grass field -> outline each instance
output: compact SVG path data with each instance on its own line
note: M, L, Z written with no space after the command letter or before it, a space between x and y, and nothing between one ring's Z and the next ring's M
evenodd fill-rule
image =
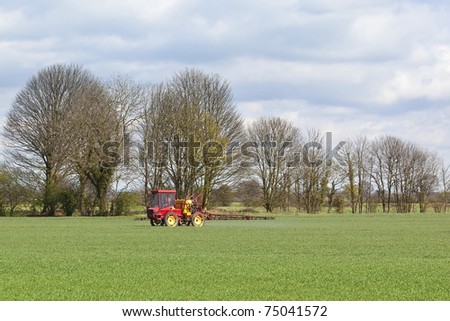
M131 218L0 218L0 300L450 300L450 215L435 214L419 215L324 215L280 216L274 221L208 221L203 228L183 227L150 227L148 222L136 221Z

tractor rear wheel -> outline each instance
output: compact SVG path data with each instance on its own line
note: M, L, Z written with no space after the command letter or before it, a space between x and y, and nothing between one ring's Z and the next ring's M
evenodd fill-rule
M202 227L204 224L204 217L202 213L198 212L197 212L193 214L191 218L191 222L192 226L197 227Z
M164 221L166 226L172 227L176 227L178 224L179 219L177 214L176 214L172 212L168 212L165 216Z

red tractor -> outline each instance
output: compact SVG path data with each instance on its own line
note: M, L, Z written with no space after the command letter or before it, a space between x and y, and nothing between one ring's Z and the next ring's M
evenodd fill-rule
M174 227L178 225L191 225L195 227L200 227L204 225L205 217L205 213L202 209L202 194L193 195L188 199L176 199L176 190L153 190L152 195L153 197L151 207L147 207L147 216L152 226L167 225L165 226Z

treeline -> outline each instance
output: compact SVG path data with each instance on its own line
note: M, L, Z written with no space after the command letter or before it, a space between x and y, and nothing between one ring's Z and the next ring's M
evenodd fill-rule
M116 77L106 82L99 79L86 69L77 65L52 65L32 76L23 89L16 95L3 130L5 146L4 164L0 168L0 215L25 206L38 215L54 215L61 210L66 216L77 212L81 215L121 215L126 203L150 204L152 188L175 188L179 197L185 197L197 192L203 193L205 207L238 201L250 206L262 206L269 212L291 208L310 213L321 211L323 207L340 213L347 205L355 212L411 212L417 207L424 212L431 202L436 210L447 211L450 169L434 154L414 144L387 135L371 141L363 137L331 146L331 135L325 135L315 130L303 131L286 120L278 118L261 118L247 126L236 108L230 84L215 74L207 74L197 69L187 69L158 84L141 84L125 77Z
M250 207L263 205L269 213L275 208L285 211L295 209L299 212L314 213L322 211L342 213L346 210L356 213L372 213L376 212L393 213L425 212L430 209L439 212L446 212L449 208L449 200L450 166L435 154L410 142L391 136L384 136L371 140L364 137L358 137L336 146L335 150L326 150L323 135L316 131L309 131L305 137L298 135L297 152L292 154L287 153L280 140L278 145L275 135L270 139L272 146L281 146L279 150L272 148L272 155L260 148L257 167L252 172L258 179L244 179L233 189L223 185L215 189L212 197L215 204L222 205L230 204L230 200L237 200ZM286 121L277 119L264 119L254 123L249 127L269 124L282 123L288 127L292 126ZM268 145L266 139L260 146Z
M70 215L76 210L82 215L110 215L118 213L117 202L124 193L130 190L143 189L142 205L150 203L150 190L158 188L175 188L181 198L200 190L204 194L206 206L213 186L221 181L225 182L233 173L224 165L210 166L201 160L196 142L214 142L210 149L217 149L216 145L225 146L232 141L239 141L243 131L243 122L235 107L230 85L217 75L205 73L196 69L188 69L176 74L168 81L158 84L139 84L125 77L117 77L104 83L87 70L77 65L58 65L45 68L32 77L17 95L13 103L3 130L5 145L5 163L1 170L4 178L1 183L1 208L6 207L13 209L19 204L30 203L43 215L54 215L59 209ZM9 187L11 179L18 188L28 191L12 199Z

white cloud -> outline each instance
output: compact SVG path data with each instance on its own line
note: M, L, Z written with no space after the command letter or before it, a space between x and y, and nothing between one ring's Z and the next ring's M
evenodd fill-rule
M2 61L7 61L27 63L28 62L34 61L41 64L43 63L42 58L47 59L54 59L54 55L50 55L53 57L43 57L43 56L55 51L54 48L57 42L57 40L53 38L43 38L34 40L14 41L0 41L0 49L2 53Z
M19 25L23 24L23 23L25 19L22 12L19 10L14 10L10 11L2 10L0 6L0 35L5 35Z
M422 47L419 57L424 63L416 63L418 56L417 51L413 52L411 59L414 62L398 68L395 72L391 79L388 80L381 90L380 101L391 104L401 100L424 98L431 100L445 100L450 99L450 45L439 45L426 50Z

